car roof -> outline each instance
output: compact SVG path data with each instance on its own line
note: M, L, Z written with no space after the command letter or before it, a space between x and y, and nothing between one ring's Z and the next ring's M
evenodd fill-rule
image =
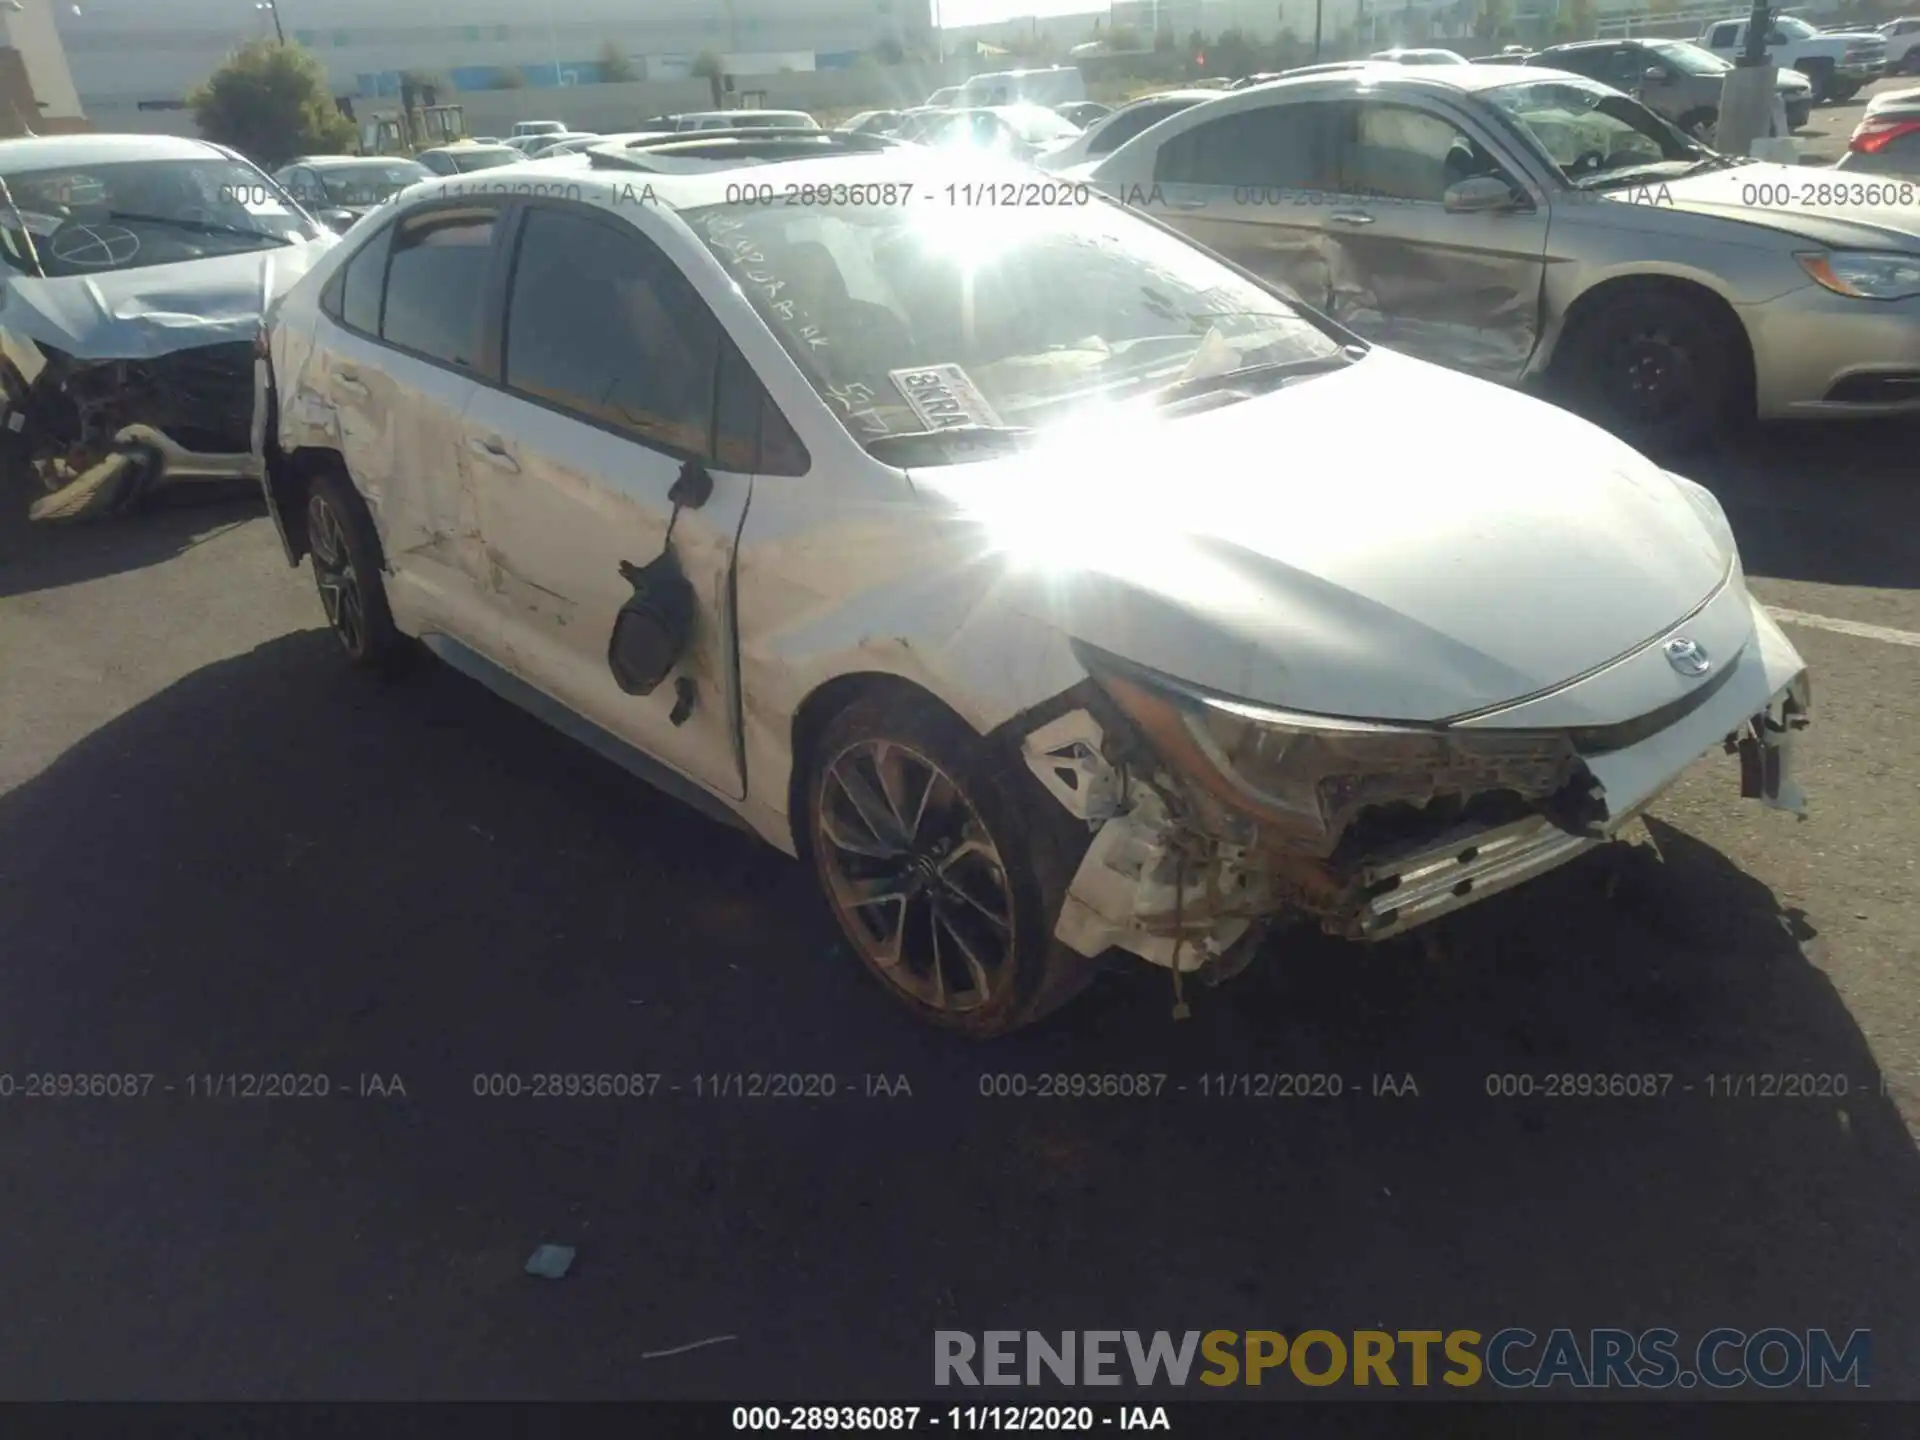
M682 112L673 118L681 120L730 119L741 116L765 116L769 115L786 116L806 115L810 119L808 112L795 109L781 108L742 108L744 109L695 112Z
M41 137L24 137L0 140L0 170L53 168L94 164L222 157L226 152L203 140L161 135L99 134L78 134Z
M419 155L435 153L455 153L470 154L476 152L504 153L516 155L524 154L516 147L505 145L483 145L463 143L458 143L439 147L434 147L418 152Z
M1410 87L1477 92L1523 83L1539 83L1545 80L1560 79L1592 85L1590 78L1542 66L1528 66L1523 79L1512 65L1492 65L1469 62L1460 65L1408 66L1392 62L1368 61L1340 71L1311 74L1292 74L1224 96L1225 101L1240 104L1240 97L1269 94L1287 87L1312 88L1350 82L1378 87Z
M1174 100L1207 101L1218 98L1222 91L1183 88L1154 93L1136 98L1115 109L1114 113L1147 103Z
M302 157L291 164L319 168L334 168L350 166L404 163L412 163L412 157L403 155L352 156L348 155L321 155Z

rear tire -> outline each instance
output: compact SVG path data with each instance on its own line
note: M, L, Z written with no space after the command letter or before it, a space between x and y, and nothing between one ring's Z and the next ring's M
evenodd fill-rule
M1688 287L1651 283L1599 296L1576 315L1556 366L1569 404L1623 438L1648 448L1678 451L1696 447L1737 424L1736 403L1743 397L1738 357L1744 352L1744 337L1730 333L1730 323Z
M994 1038L1035 1022L1078 995L1096 977L1097 965L1055 940L1053 931L1085 841L1037 784L1014 757L997 757L988 743L931 697L904 687L887 687L859 698L827 724L807 764L804 847L829 906L859 960L890 995L925 1022L975 1038Z
M329 626L354 668L388 677L401 671L413 654L408 640L395 628L382 579L381 550L371 514L347 477L340 470L326 469L315 476L307 499L307 518L311 565Z

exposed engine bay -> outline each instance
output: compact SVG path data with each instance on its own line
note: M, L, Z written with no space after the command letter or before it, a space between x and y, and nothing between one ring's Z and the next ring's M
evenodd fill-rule
M1067 947L1092 958L1113 947L1214 984L1251 964L1268 929L1281 920L1311 921L1328 935L1356 941L1385 940L1538 876L1623 835L1653 796L1639 798L1628 813L1615 813L1576 736L1543 737L1536 754L1517 746L1512 757L1489 766L1446 753L1444 740L1431 752L1438 764L1410 767L1373 795L1342 782L1320 785L1322 827L1251 816L1222 801L1164 758L1130 717L1097 702L1044 723L1025 737L1022 757L1044 788L1093 835L1064 901L1055 934ZM1804 801L1789 776L1790 736L1806 725L1810 703L1803 675L1724 741L1741 760L1743 795L1804 814Z
M228 342L192 347L146 359L82 361L50 347L37 347L38 370L28 379L14 343L8 345L10 364L4 368L6 442L10 465L29 468L41 494L31 510L35 520L73 520L123 512L135 507L160 481L253 479L249 453L254 393L254 354L250 342Z

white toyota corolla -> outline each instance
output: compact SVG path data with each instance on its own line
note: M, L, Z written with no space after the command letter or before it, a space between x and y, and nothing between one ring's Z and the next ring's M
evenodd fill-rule
M1811 704L1805 664L1746 588L1733 536L1717 500L1584 421L1533 399L1371 346L1151 221L1038 173L839 135L769 134L619 146L412 188L362 221L274 310L263 338L255 437L290 562L309 556L330 623L354 663L386 671L421 646L653 781L806 860L863 963L920 1016L981 1036L1009 1031L1072 996L1115 948L1189 978L1218 979L1243 967L1274 920L1303 916L1356 941L1395 935L1537 875L1615 837L1697 758L1726 745L1747 797L1800 811L1788 757Z

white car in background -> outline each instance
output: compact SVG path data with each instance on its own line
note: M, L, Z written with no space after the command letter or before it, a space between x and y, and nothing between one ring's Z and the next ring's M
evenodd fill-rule
M1394 936L1538 875L1618 836L1697 758L1727 744L1740 755L1744 794L1799 809L1789 757L1810 702L1804 663L1747 588L1728 519L1710 493L1546 403L1376 348L1140 215L1107 203L981 206L978 195L1031 183L1031 168L830 134L720 139L530 163L495 177L506 194L421 184L322 261L273 313L259 370L256 443L290 563L309 556L330 625L354 665L394 670L416 643L637 773L807 863L853 952L884 988L921 1018L981 1037L1034 1020L1081 989L1109 950L1210 982L1244 969L1274 922L1296 916L1358 941ZM792 208L758 201L798 187L826 199Z

